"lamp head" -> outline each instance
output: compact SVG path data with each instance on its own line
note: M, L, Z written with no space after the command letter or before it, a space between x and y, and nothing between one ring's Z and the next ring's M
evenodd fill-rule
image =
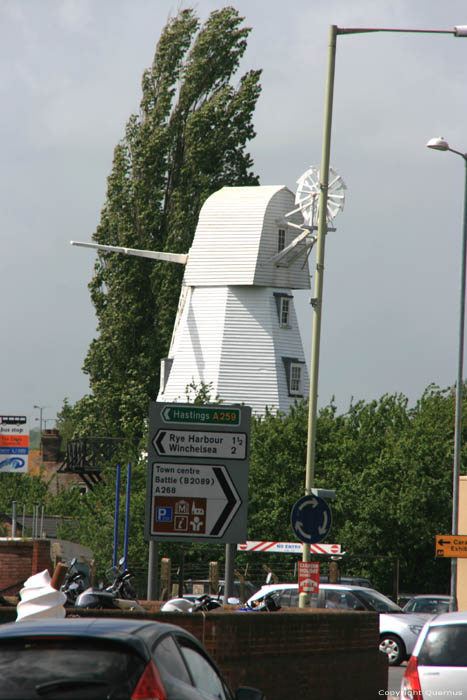
M426 145L427 147L435 150L446 151L450 150L448 142L442 137L436 137L429 140Z

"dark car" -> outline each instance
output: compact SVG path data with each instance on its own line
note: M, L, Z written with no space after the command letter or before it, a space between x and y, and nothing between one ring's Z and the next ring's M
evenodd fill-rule
M0 696L1 700L157 700L263 700L263 692L250 688L239 688L235 695L230 691L216 665L196 638L178 626L150 621L113 618L83 618L45 619L0 625Z

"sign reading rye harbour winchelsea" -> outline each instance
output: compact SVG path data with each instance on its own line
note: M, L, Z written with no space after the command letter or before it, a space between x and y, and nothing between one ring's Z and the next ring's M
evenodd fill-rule
M145 539L159 541L208 541L238 543L246 539L251 407L171 404L151 402L149 412L149 430L147 492L145 527Z

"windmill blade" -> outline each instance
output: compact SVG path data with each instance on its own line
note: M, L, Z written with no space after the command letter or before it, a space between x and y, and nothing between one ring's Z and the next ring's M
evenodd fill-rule
M134 256L142 257L157 260L182 264L186 264L188 260L188 254L181 254L142 250L129 248L83 242L70 241L71 245L86 247L111 252L116 252Z
M319 203L321 189L320 178L320 171L318 166L311 166L297 181L297 187L295 199L295 203L301 211L304 219L307 224L314 224L318 217ZM344 208L344 192L346 187L340 175L332 167L329 170L330 179L327 189L327 206L326 219L329 224L334 218Z

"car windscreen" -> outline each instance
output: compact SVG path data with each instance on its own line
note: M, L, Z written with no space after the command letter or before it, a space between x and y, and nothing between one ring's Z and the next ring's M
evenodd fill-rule
M446 666L457 667L467 666L467 624L451 624L440 626L433 626L428 632L424 641L418 657L418 661L419 665L430 666Z
M369 589L359 589L352 592L364 603L366 609L382 613L401 613L402 609L396 604L384 595L376 591Z
M39 698L85 700L96 700L111 696L113 700L128 700L145 667L145 661L130 647L107 640L101 640L67 637L34 637L0 640L0 700L35 700Z

